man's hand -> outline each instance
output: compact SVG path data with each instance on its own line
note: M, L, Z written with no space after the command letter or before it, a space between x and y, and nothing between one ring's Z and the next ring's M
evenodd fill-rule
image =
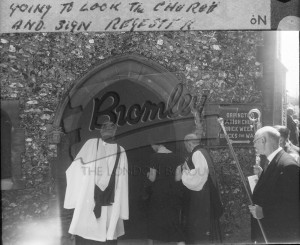
M248 206L250 211L250 212L254 218L259 219L265 218L264 217L262 207L261 207L258 205L250 205Z
M182 169L185 170L189 170L187 163L188 162L184 162Z
M182 176L181 165L180 165L176 168L175 177L175 181L180 181Z
M253 167L253 173L259 177L260 177L261 174L263 170L258 164L255 164Z

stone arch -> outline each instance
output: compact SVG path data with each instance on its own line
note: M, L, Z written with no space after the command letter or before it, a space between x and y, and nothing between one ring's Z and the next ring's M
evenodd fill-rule
M82 130L80 125L87 125L81 122L85 116L85 108L89 108L91 101L103 91L107 91L108 87L114 89L125 83L130 84L138 89L148 91L147 94L153 95L157 101L167 102L172 91L180 82L176 76L160 65L148 59L138 55L126 55L112 58L92 70L76 82L59 106L54 119L53 128L61 127L64 134L57 146L57 158L52 162L53 168L53 174L56 180L56 184L58 191L59 200L64 200L64 194L66 185L65 178L65 172L85 140L82 137ZM194 119L190 117L188 122L183 120L177 124L172 121L170 127L176 135L175 138L182 138L194 125ZM65 217L62 221L63 234L67 234L68 227L71 215L68 211L61 208L61 215ZM141 146L135 160L141 162L139 157L148 154L147 146ZM128 154L128 159L135 157L132 153L129 157L128 148L124 147ZM130 205L133 207L134 205L138 206L136 201L132 201ZM140 179L136 179L136 183L141 186ZM135 227L130 230L136 230L139 227ZM188 93L184 88L183 94ZM135 216L140 218L140 213ZM141 222L137 225L142 227ZM138 235L142 237L142 232Z
M63 114L68 104L74 109L80 107L84 107L92 97L102 89L121 79L128 78L133 81L142 85L155 92L163 98L161 99L167 99L172 90L179 82L178 78L172 73L162 66L155 62L139 55L126 55L112 58L90 71L75 84L66 97L60 104L56 113L53 124L54 127L59 127L61 124ZM141 83L142 79L146 79L148 83Z
M53 129L61 127L64 133L71 133L75 139L73 140L71 148L71 155L74 156L82 145L80 135L80 121L82 117L84 109L93 98L101 91L106 88L126 79L139 86L141 86L150 91L162 101L166 104L172 91L180 82L176 76L158 63L138 55L125 55L123 56L113 57L97 67L93 69L80 79L75 84L59 106L54 118ZM176 120L176 123L175 127L179 130L175 130L176 135L175 139L183 139L184 133L193 128L194 124L192 116L190 115L188 126L186 122ZM186 89L183 87L182 95L188 94ZM188 130L182 130L183 127ZM57 140L55 143L59 143Z

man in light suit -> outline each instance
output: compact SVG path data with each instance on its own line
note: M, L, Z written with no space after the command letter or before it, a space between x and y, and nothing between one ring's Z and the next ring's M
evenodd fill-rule
M252 241L260 243L264 242L263 236L256 219L260 220L268 242L273 243L295 243L300 241L299 192L299 167L294 159L279 146L280 134L274 127L266 126L257 131L254 138L254 146L258 154L267 156L268 162L260 177L258 182L255 187L253 193L253 201L254 205L250 205L249 209L253 217L251 221L251 235Z

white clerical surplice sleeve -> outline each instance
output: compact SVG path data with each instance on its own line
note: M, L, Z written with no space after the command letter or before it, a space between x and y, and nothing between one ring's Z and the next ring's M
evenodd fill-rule
M107 232L107 239L115 239L119 236L125 233L123 221L129 219L128 193L128 167L126 154L123 148L121 146L122 152L120 156L120 160L119 165L116 171L116 185L114 202L112 212L111 210L111 215L109 219L109 226Z
M121 190L121 201L120 214L120 218L124 220L128 220L129 218L129 210L128 191L128 163L126 154L124 150L123 149L121 156L120 174L120 178L118 179L122 182L120 184L122 189Z
M182 183L189 189L194 191L198 191L202 190L203 187L207 180L209 171L208 168L207 162L204 156L200 151L196 151L192 156L192 161L195 167L194 169L190 170L183 170L182 177Z
M67 177L66 182L67 180L67 186L64 203L64 208L68 209L72 209L76 207L77 197L76 192L77 194L78 189L80 189L82 175L81 164L81 163L77 158L67 170L66 173Z
M80 150L75 159L66 171L66 175L67 185L64 203L64 208L68 209L72 209L76 207L76 204L78 200L78 192L82 187L83 183L87 181L86 180L89 175L93 173L94 169L92 164L94 160L96 152L96 139L89 139L83 146Z

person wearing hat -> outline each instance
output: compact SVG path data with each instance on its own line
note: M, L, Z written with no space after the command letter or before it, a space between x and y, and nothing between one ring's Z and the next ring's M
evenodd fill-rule
M126 154L124 148L115 143L114 138L117 129L116 125L110 122L102 123L100 130L100 138L93 138L88 140L83 146L66 172L67 180L67 185L64 203L64 208L69 209L74 209L73 217L69 229L69 233L75 235L76 244L117 244L117 238L125 234L123 220L129 220L128 189L128 166Z

